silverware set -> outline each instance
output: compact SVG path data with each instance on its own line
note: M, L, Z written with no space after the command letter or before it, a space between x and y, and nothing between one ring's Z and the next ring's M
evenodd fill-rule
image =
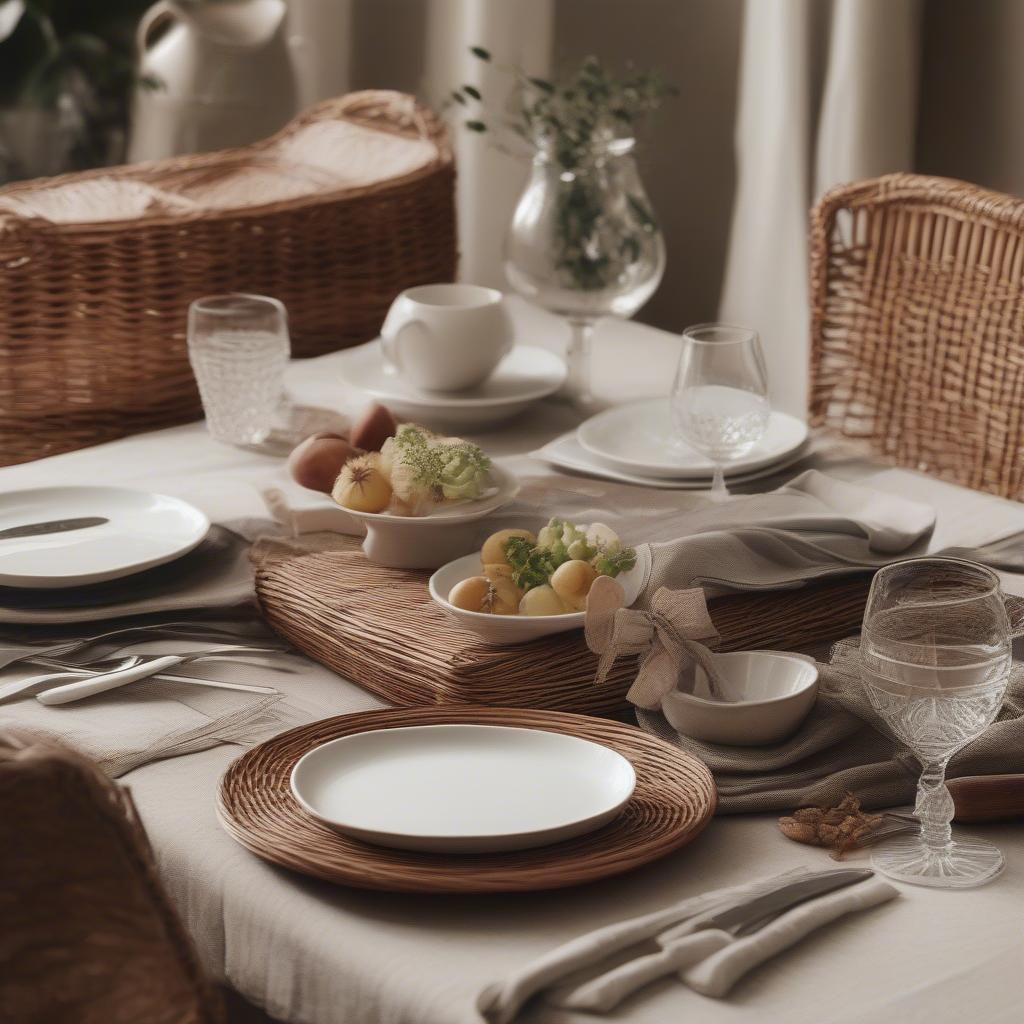
M23 662L49 671L0 684L0 702L33 694L41 704L52 706L70 703L148 678L157 678L191 685L266 694L278 692L272 687L167 674L174 668L206 660L230 660L258 654L281 653L287 647L271 637L247 644L239 643L236 635L221 627L183 621L126 627L93 635L34 645L0 645L0 667ZM203 640L216 646L174 654L125 654L112 649L88 658L99 648L121 648L148 640ZM277 671L293 671L286 666L274 666Z

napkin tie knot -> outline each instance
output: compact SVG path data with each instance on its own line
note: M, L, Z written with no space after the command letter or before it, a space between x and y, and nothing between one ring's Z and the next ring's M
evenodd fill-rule
M713 695L719 692L719 678L708 647L701 640L717 642L719 635L709 616L703 591L700 587L677 591L661 588L653 595L650 610L626 608L623 587L611 577L596 578L588 596L585 631L587 645L599 658L595 682L603 685L615 662L622 656L642 655L636 678L626 697L635 705L652 710L660 708L662 698L674 689L684 669L694 661L704 669Z

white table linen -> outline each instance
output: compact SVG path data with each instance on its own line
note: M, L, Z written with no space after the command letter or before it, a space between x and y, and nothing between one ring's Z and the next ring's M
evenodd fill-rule
M217 782L238 748L222 747L143 767L127 776L170 894L195 938L205 967L276 1017L302 1024L457 1024L477 1020L473 1000L483 986L574 936L706 891L801 866L830 867L824 852L792 844L778 833L773 815L716 819L698 841L676 854L621 878L559 893L441 898L354 891L306 879L265 864L232 841L218 825L214 811ZM998 843L1008 859L1004 876L982 889L954 893L907 887L883 915L857 915L807 940L744 980L726 1000L707 1000L670 979L623 1004L606 1020L658 1024L671 1020L803 1024L881 1019L929 1021L1003 1020L1024 1002L1024 974L1021 970L1021 907L1024 903L1024 830L1012 825L970 829ZM40 485L100 482L155 489L191 500L216 521L265 514L258 485L279 468L278 460L215 443L194 423L0 471L0 491ZM934 505L940 513L931 548L977 544L1024 529L1024 507L967 492L900 470L866 474L862 463L836 457L826 471ZM595 374L599 395L619 401L666 392L679 343L671 335L634 325L610 323L597 332ZM543 465L525 456L572 425L569 410L551 405L479 441L516 471L543 472ZM302 672L274 682L280 689L342 713L379 707L377 699L311 662ZM293 389L304 402L359 407L333 374L336 354L293 367ZM515 303L521 341L555 347L562 341L562 326ZM586 1024L593 1017L537 1005L519 1019L537 1024ZM223 678L245 680L245 666L224 665ZM1020 577L1007 577L1009 589L1022 592ZM696 496L679 494L684 508Z

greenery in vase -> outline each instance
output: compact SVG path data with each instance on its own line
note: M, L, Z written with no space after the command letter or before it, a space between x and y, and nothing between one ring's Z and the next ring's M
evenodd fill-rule
M641 116L657 109L665 98L679 91L654 71L634 71L618 76L610 72L597 57L587 57L576 70L553 81L530 76L514 65L494 65L515 78L517 86L514 109L496 127L513 133L552 162L565 186L558 191L556 233L557 265L570 287L583 291L601 291L627 266L638 258L641 247L637 232L656 233L660 230L643 196L626 193L633 229L618 232L616 252L596 242L606 213L603 177L609 156L628 152ZM466 84L452 94L454 101L467 108L485 101L479 89ZM493 128L479 116L465 120L467 129L481 134ZM491 53L478 45L470 50L479 61L492 62Z
M55 110L66 100L73 102L83 126L71 157L76 166L90 166L105 162L111 132L125 132L132 90L137 80L134 64L134 36L137 23L153 0L0 0L0 108L29 108ZM142 80L145 86L157 87L156 81Z

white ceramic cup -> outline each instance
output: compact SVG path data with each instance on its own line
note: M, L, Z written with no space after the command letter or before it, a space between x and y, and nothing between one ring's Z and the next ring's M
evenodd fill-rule
M501 291L471 284L448 283L418 286L404 291L394 300L381 329L382 346L386 365L415 387L432 391L458 391L473 388L486 380L513 345L513 328Z

